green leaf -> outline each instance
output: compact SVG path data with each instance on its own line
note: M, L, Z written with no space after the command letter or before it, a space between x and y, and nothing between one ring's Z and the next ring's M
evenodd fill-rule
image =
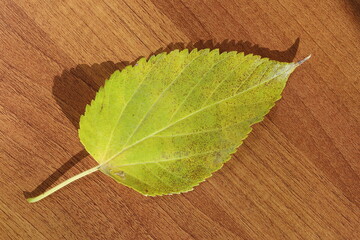
M228 160L251 131L251 125L261 121L278 100L289 76L303 61L296 63L286 63L274 61L257 56L234 52L226 52L219 54L218 50L199 50L190 51L186 50L158 54L147 61L144 57L134 66L129 66L121 71L116 71L98 92L95 99L86 108L85 114L81 117L79 133L80 140L99 165L83 175L99 170L125 185L130 187L143 194L152 196L185 192L189 191L216 171Z

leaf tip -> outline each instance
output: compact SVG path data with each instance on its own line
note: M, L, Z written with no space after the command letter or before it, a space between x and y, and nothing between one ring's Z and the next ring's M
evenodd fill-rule
M305 58L304 59L297 62L296 65L298 66L302 64L307 61L307 60L311 58L312 55L311 54Z

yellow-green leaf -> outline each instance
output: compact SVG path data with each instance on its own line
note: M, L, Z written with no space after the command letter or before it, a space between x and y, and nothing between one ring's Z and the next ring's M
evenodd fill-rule
M282 63L250 54L246 55L236 52L225 52L220 54L218 50L194 50L190 52L186 50L159 54L147 60L143 58L134 66L129 66L121 71L116 71L98 92L95 99L86 108L85 114L80 119L79 137L86 149L99 164L85 175L98 169L121 183L143 194L152 196L185 192L191 190L217 170L228 160L251 131L251 125L262 120L278 100L289 76L300 63Z

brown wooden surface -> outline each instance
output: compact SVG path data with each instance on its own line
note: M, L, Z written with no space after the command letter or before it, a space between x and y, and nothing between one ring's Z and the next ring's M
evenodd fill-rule
M360 239L359 123L360 12L358 0L296 1L289 0L257 1L214 0L208 1L80 1L0 0L0 78L1 84L0 109L1 151L0 174L0 239L251 239ZM143 196L100 173L95 173L76 182L36 204L27 204L24 196L35 196L49 187L95 165L95 161L88 156L77 137L77 128L80 115L99 87L114 70L132 62L141 56L147 56L160 51L186 47L208 47L251 52L282 61L297 61L311 53L313 58L293 73L281 99L262 123L255 125L252 133L229 162L210 179L186 194L152 198Z

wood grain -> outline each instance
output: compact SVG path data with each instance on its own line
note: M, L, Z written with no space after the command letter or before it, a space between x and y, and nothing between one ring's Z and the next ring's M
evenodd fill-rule
M360 70L360 5L358 0L298 1L285 0L263 1L208 0L158 1L87 1L1 0L0 5L0 131L1 135L0 190L0 239L231 239L360 239L360 163L359 91ZM255 125L252 133L229 162L211 178L189 193L155 198L145 197L98 172L74 183L39 203L27 204L24 196L33 196L58 183L96 164L83 148L77 137L78 119L105 79L115 70L133 63L138 57L185 47L212 48L250 52L281 61L297 61L311 53L313 58L293 73L281 99L262 123Z

